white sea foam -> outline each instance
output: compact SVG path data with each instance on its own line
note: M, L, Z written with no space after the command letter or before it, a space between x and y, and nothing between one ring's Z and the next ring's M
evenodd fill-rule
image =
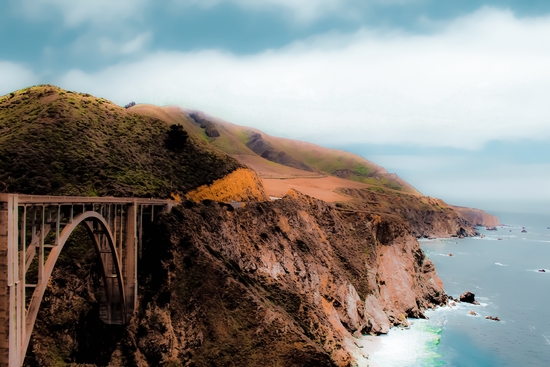
M509 265L506 264L503 264L499 262L496 262L495 265L501 266L505 267Z
M482 238L478 237L475 237L475 239L477 239L489 241L494 241L498 240L498 237L494 237L489 235L487 235Z
M425 311L430 320L418 319L408 319L412 324L409 329L394 328L386 335L380 337L382 344L382 349L372 354L370 360L381 366L398 366L402 367L433 366L441 366L445 364L442 360L438 350L442 328L447 322L447 316L451 313L464 312L465 306L459 303L452 307L439 307L434 310ZM366 367L360 364L361 367Z
M543 337L548 345L550 345L550 337L545 335L546 334L542 334Z
M449 256L449 253L431 253L433 254L429 254L432 255L438 256L451 257L455 255Z
M428 325L427 320L415 320L409 329L392 329L388 335L381 337L383 348L379 351L374 353L371 360L377 363L381 366L401 366L405 367L426 365L435 366L442 364L437 362L440 357L437 351L437 347L440 341L441 327L435 327Z

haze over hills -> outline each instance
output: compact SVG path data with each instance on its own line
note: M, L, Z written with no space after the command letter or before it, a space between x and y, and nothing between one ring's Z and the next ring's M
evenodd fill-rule
M397 199L400 194L420 195L412 186L374 163L351 153L322 147L310 143L271 136L253 128L244 127L174 106L161 107L141 104L125 109L104 99L47 85L28 88L0 97L0 154L7 158L0 162L1 191L41 194L126 195L164 197L182 197L201 186L207 186L220 179L226 178L223 184L217 183L217 192L201 190L203 198L207 193L218 200L265 200L266 194L261 191L247 190L246 187L257 187L254 175L240 171L227 178L230 173L247 166L255 170L263 180L263 186L271 196L281 197L291 188L329 202L355 201L354 208L370 206L365 203L358 206L357 202L366 196L357 190L377 190ZM474 223L494 225L497 220L480 211L470 212L464 207L459 214ZM241 183L228 190L228 181ZM347 192L341 188L355 189ZM432 201L423 199L426 204Z
M241 126L208 116L201 112L182 110L175 106L161 107L146 105L137 105L129 109L137 113L181 123L187 131L199 137L215 146L256 170L262 178L283 178L332 176L363 183L411 193L418 193L418 191L394 174L390 174L383 168L374 163L354 154L339 150L326 148L307 142L271 136L255 128Z
M181 109L175 106L160 107L146 104L139 104L130 108L131 112L163 119L168 122L182 124L189 133L209 143L235 158L241 163L254 169L262 179L265 188L270 196L283 197L291 188L328 202L339 202L342 207L356 209L395 212L407 216L406 208L414 208L413 213L423 213L416 217L408 215L413 227L416 235L433 235L458 232L458 226L450 231L451 223L457 223L461 221L458 217L462 217L471 223L481 225L494 225L499 223L497 218L477 209L452 207L441 200L423 196L413 187L395 174L390 174L382 167L366 159L351 153L339 150L326 148L307 142L271 136L255 128L241 126L209 116L202 112ZM434 229L445 218L442 230ZM433 220L432 213L438 213L439 219ZM398 206L405 209L395 211ZM421 225L422 229L414 229Z

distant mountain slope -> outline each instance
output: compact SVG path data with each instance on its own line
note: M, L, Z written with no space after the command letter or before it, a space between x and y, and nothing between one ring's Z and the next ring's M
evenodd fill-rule
M247 164L253 163L261 176L263 168L270 172L270 176L276 176L276 172L286 172L281 167L273 166L275 164L292 168L303 172L291 174L290 177L330 175L371 185L384 187L405 192L418 194L417 190L394 174L390 174L383 168L357 155L340 150L325 148L314 144L301 141L271 136L257 129L237 125L217 119L195 111L184 111L174 107L166 107L162 108L148 105L137 105L129 109L134 112L181 123L189 133L209 142L225 152L232 155L242 163ZM259 157L263 159L249 157Z
M176 125L169 114L162 114L162 109L158 109L159 116L149 116L133 113L109 101L86 94L67 91L49 85L28 88L0 97L0 191L34 194L77 195L101 195L159 197L170 197L172 193L183 194L202 185L209 184L243 166L239 162Z
M456 211L472 224L478 226L496 226L500 225L498 217L489 214L484 211L479 209L463 207L459 206L453 206L453 209Z

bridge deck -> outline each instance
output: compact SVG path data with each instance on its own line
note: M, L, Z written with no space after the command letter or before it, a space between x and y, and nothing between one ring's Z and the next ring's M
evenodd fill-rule
M157 205L178 204L173 200L168 200L149 198L107 197L92 197L70 196L56 196L34 195L15 194L18 198L18 204L72 204L74 205L95 203L110 204L134 203L135 202L139 205ZM7 201L7 196L11 194L0 194L0 202Z

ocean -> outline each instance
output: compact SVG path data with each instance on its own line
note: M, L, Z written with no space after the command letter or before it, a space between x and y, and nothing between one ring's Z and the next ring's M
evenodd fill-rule
M488 231L483 227L478 229L483 238L421 240L420 245L434 264L448 294L456 297L468 290L474 293L480 305L461 303L454 307L443 307L427 311L428 320L411 319L413 325L408 329L393 328L388 335L381 336L382 349L372 354L371 359L381 367L436 366L476 367L501 366L550 366L550 228L550 215L495 213L505 225L497 227L498 231ZM486 315L499 317L501 322L484 319ZM477 316L468 315L471 309ZM527 232L522 234L523 226ZM544 273L537 270L546 269Z

